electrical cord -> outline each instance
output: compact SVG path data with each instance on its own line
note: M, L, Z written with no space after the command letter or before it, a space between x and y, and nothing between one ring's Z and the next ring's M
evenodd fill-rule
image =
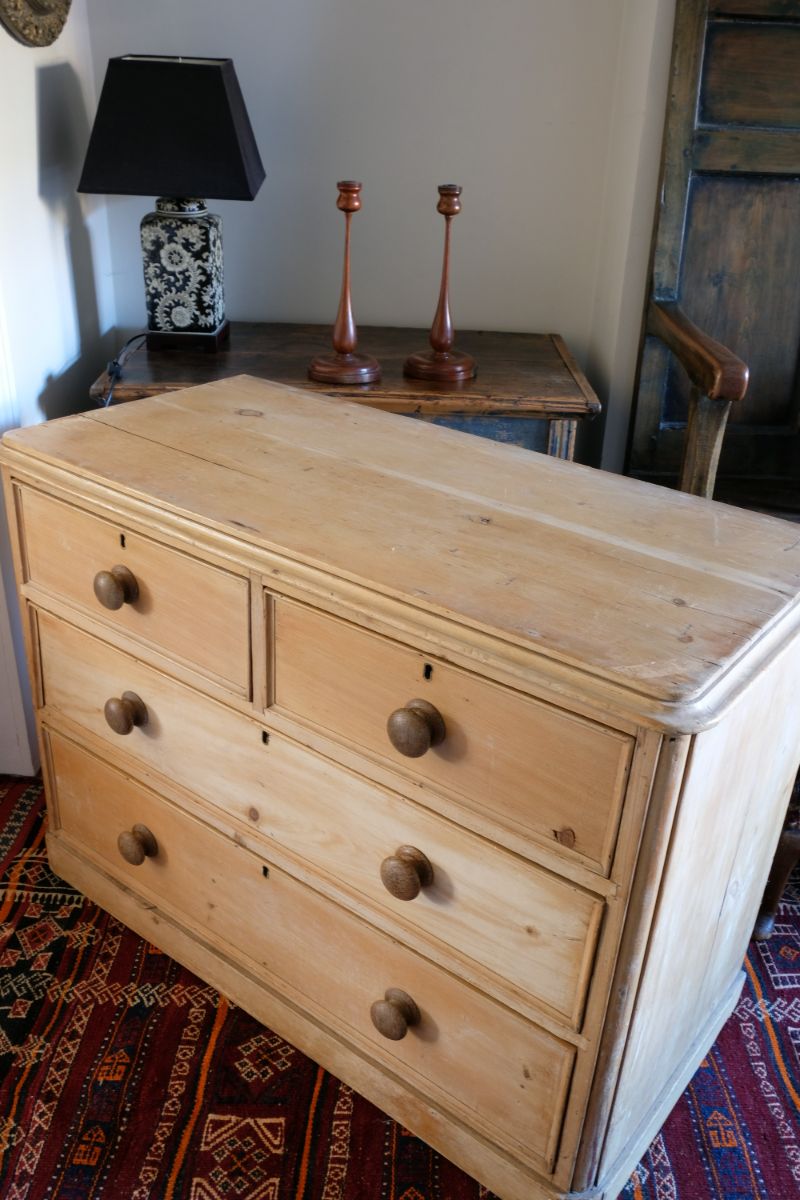
M102 407L107 407L111 404L116 383L122 377L124 365L128 358L146 338L146 333L140 333L133 336L126 341L116 357L108 362L106 370L107 381L105 390L102 396L98 398L98 402Z

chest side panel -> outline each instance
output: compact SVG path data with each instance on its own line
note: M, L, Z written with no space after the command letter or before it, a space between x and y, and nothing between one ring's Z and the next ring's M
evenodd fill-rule
M743 977L741 969L800 757L800 695L795 684L800 663L800 644L793 644L766 670L718 725L695 738L673 832L601 1164L601 1178L607 1178L621 1158L632 1161L656 1133L738 995ZM764 721L767 713L775 714L774 721Z

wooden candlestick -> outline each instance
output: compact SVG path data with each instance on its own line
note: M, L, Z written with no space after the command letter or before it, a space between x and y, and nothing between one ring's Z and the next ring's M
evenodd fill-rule
M316 356L309 365L308 376L315 381L341 384L378 382L381 377L381 369L378 361L370 356L357 354L357 333L352 311L350 289L350 225L353 213L361 209L360 193L363 184L353 181L340 181L337 185L339 192L337 208L345 213L345 245L342 287L338 311L332 335L334 354Z
M438 304L430 334L431 351L419 352L409 356L404 365L404 375L426 380L450 382L473 378L477 370L476 362L471 356L453 349L454 336L449 305L450 222L461 210L460 196L462 189L459 185L446 184L438 186L439 198L436 210L445 217L445 240L441 284Z

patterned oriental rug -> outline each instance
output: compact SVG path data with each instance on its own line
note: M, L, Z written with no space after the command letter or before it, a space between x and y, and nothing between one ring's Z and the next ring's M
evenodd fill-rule
M35 781L0 779L0 1198L6 1200L491 1200L488 1192L311 1061L49 873L44 850L41 786ZM772 940L749 951L746 987L736 1011L623 1192L624 1200L786 1200L800 1195L800 884L797 878L787 896Z

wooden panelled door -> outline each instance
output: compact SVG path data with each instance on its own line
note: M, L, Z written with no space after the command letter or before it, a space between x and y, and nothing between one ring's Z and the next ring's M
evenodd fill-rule
M676 302L694 324L746 362L751 370L747 395L733 405L722 451L715 496L729 502L800 514L800 88L800 0L678 0L660 196L656 222L649 300ZM659 341L649 335L643 342L629 451L628 473L658 482L673 482L680 465L690 385L681 366Z

